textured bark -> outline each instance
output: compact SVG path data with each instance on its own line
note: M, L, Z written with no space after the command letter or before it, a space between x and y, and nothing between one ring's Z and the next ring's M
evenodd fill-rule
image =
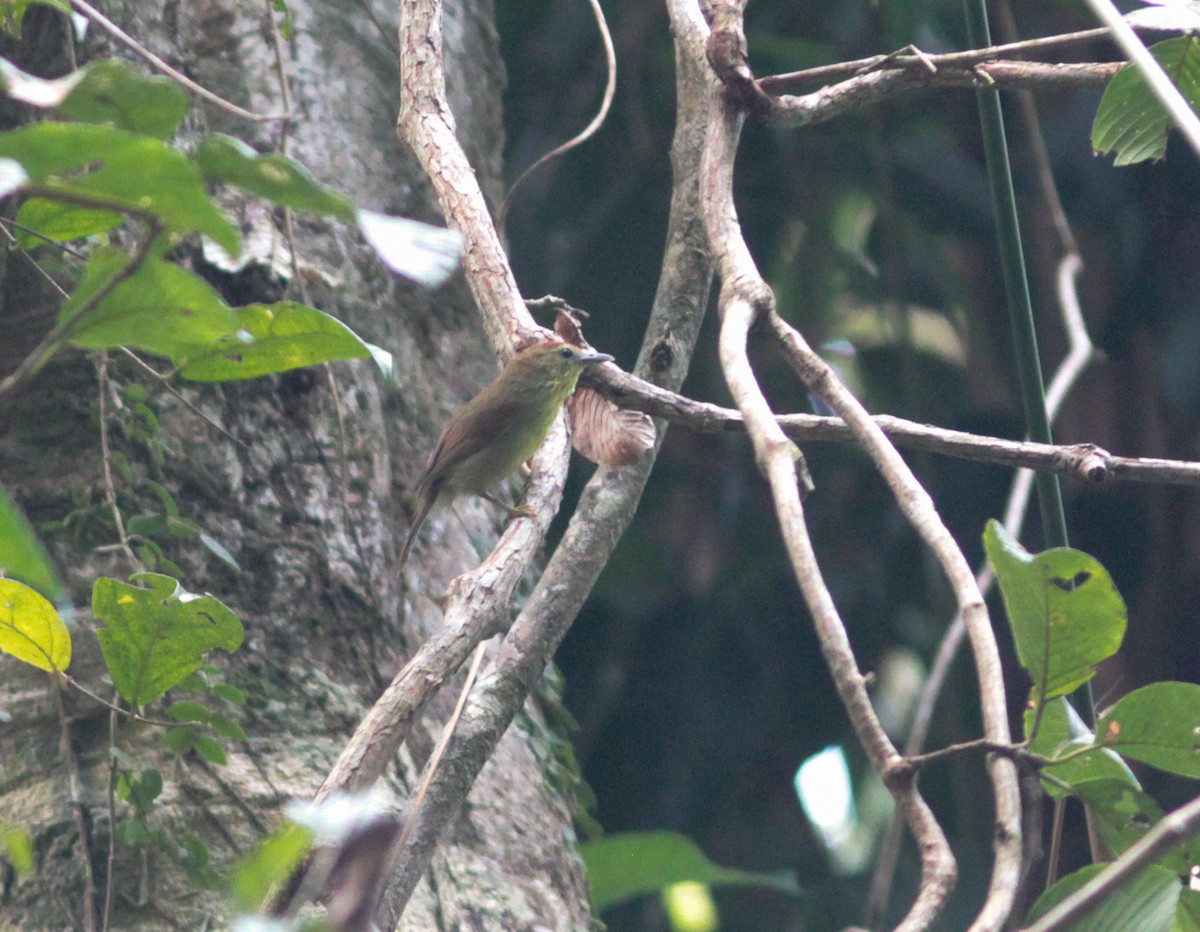
M191 757L174 764L160 749L159 729L120 725L117 745L136 765L162 769L168 788L155 819L174 832L195 831L205 842L219 871L276 823L282 802L312 794L366 707L440 618L436 592L473 562L497 530L490 512L470 501L431 519L408 571L410 590L395 572L395 557L423 457L448 413L493 375L495 365L461 276L431 296L388 275L352 230L299 215L296 239L311 303L343 319L364 338L395 353L397 386L386 386L366 360L223 386L179 387L218 429L166 391L152 394L167 455L160 466L118 432L113 440L139 474L170 487L184 512L232 552L242 569L236 574L188 540L168 550L189 590L212 592L239 614L248 634L241 653L219 660L228 681L247 691L246 744L229 743L230 764L212 768ZM553 736L532 704L495 752L403 917L400 929L585 929L589 923L581 864L574 846L569 796L558 789ZM62 747L56 699L46 679L0 658L0 705L13 719L0 727L0 823L28 826L36 838L39 873L27 881L0 876L0 923L36 928L80 927L85 846L103 891L108 833L108 714L92 702L69 694L69 754ZM384 35L356 2L292 3L296 37L285 46L296 117L288 152L363 207L430 220L426 186L395 138L394 4L370 3ZM77 531L48 537L77 606L86 606L95 576L125 577L132 568L109 545L96 418L96 368L86 356L72 352L52 365L0 420L0 479L36 523L60 520L85 502L90 512ZM282 101L262 4L223 2L109 4L109 14L156 52L217 93L258 112L279 112ZM451 99L460 132L486 192L499 191L501 71L490 0L463 0L449 9L445 28ZM118 845L113 928L194 928L224 924L222 895L200 892L168 856L135 857ZM280 299L284 287L260 266L232 275L216 272L190 243L183 260L210 278L233 304ZM388 778L398 800L407 796L454 700L451 682ZM16 56L35 74L61 74L63 33L49 11L38 11ZM16 258L0 258L4 331L50 297ZM229 132L264 150L278 148L279 124L248 125L208 105L196 104L184 135ZM75 675L105 695L90 617L82 611L75 622ZM81 60L117 52L93 30L79 51ZM125 512L154 511L153 495L121 494ZM150 382L126 361L109 363L122 380ZM258 203L225 202L248 223L263 209ZM79 771L76 790L67 785L70 758ZM11 344L0 353L5 369L17 359Z

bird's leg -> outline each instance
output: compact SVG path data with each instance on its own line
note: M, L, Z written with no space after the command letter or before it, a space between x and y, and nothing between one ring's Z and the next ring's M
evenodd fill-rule
M505 512L508 516L509 520L520 517L532 518L536 517L536 512L530 505L521 505L515 506L509 505L488 493L480 493L480 497L491 503Z

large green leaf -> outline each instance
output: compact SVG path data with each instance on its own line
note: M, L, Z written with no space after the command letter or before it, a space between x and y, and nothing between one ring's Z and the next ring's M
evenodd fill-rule
M1143 687L1124 696L1103 717L1097 727L1097 735L1102 746L1166 771L1200 780L1200 685L1180 682L1159 682Z
M1126 608L1108 572L1093 556L1068 548L1056 548L1031 555L995 520L989 522L984 537L986 553L997 574L1020 663L1034 680L1034 695L1049 699L1069 693L1093 676L1095 665L1116 652L1122 642L1126 625Z
M53 79L45 79L27 74L6 60L0 59L0 84L10 97L43 109L57 109L61 114L83 122L103 124L164 139L172 135L187 112L188 94L173 80L167 77L142 75L126 62L114 59L93 62L68 75Z
M1100 154L1115 152L1114 165L1121 166L1147 160L1160 160L1165 153L1170 122L1168 115L1136 66L1131 64L1119 71L1109 83L1099 105L1092 132L1092 146ZM1181 36L1151 45L1150 51L1194 109L1200 104L1200 43L1193 36Z
M238 332L221 339L218 346L210 353L193 357L180 371L185 378L201 381L223 381L249 378L329 361L370 356L369 347L340 321L313 308L290 302L281 302L273 305L251 305L234 310L239 326Z
M44 122L0 134L0 156L18 161L46 196L62 195L63 199L87 199L88 207L142 212L157 216L171 231L204 233L233 255L239 251L240 236L227 217L214 204L205 189L203 177L197 167L182 154L157 139L109 126L84 124Z
M69 632L52 604L36 591L15 580L0 578L0 650L40 669L50 672L65 671L71 661L72 647Z
M130 578L147 584L145 588L102 577L94 583L92 602L94 617L104 625L97 634L109 673L121 696L136 706L143 706L182 681L201 666L207 652L216 647L231 653L240 647L244 634L240 620L214 596L188 593L172 577L144 572Z
M206 178L235 185L284 206L335 216L345 221L354 221L355 207L346 196L318 182L304 166L279 153L260 154L241 140L226 135L218 134L203 139L192 157Z
M170 358L179 365L191 356L210 352L239 328L238 317L209 284L181 267L151 255L134 274L120 283L90 312L83 317L69 335L71 342L84 348L97 349L130 346ZM92 299L105 284L127 267L130 257L115 247L102 247L93 251L79 283L60 311L60 320L66 320Z
M1126 763L1113 750L1097 747L1083 753L1078 752L1095 744L1095 737L1063 696L1046 703L1030 751L1053 761L1062 761L1046 765L1044 772L1048 779L1043 780L1043 787L1053 798L1062 798L1074 794L1078 785L1091 782L1108 782L1120 784L1139 791L1141 786ZM1036 693L1025 712L1025 732L1028 737L1036 716Z
M1180 898L1181 884L1175 872L1153 864L1121 886L1093 912L1079 922L1070 926L1072 932L1170 932ZM1026 920L1027 925L1038 919L1108 866L1104 864L1093 864L1065 877L1043 893L1035 903Z
M176 81L167 77L141 74L128 64L116 59L92 62L84 68L82 78L69 93L59 108L60 112L74 119L90 123L101 123L162 139L170 138L186 114L189 103L188 95Z
M756 873L720 867L707 859L692 840L680 834L668 832L618 833L584 845L582 850L589 881L592 908L597 913L610 906L640 895L658 892L671 885L688 882L710 885L735 885L765 887L790 895L798 895L802 892L793 876Z
M0 487L0 575L22 582L34 589L47 598L60 604L66 602L66 590L53 563L27 521L3 487Z

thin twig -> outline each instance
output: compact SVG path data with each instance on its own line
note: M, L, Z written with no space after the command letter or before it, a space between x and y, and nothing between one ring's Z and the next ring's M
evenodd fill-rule
M266 122L291 118L291 114L258 114L233 104L189 78L152 52L84 0L71 0L71 4L83 15L163 73L187 89L230 113L253 122Z
M590 123L576 136L561 144L539 158L517 178L506 195L496 217L496 227L503 229L509 207L516 192L538 168L555 158L579 146L597 132L606 118L615 94L617 74L615 52L609 28L598 0L589 0L601 37L604 49L607 75L605 90L599 110Z
M927 68L932 65L934 69L951 66L958 67L996 60L1003 56L1016 55L1088 42L1106 37L1107 29L1101 27L1082 31L1003 44L980 49L938 54L920 53L881 55L764 77L758 80L765 90L815 79L848 74L858 74L884 67L907 68L918 62Z
M98 413L103 475L104 475L106 502L112 514L120 546L135 571L141 569L141 564L131 548L121 512L118 504L111 466L111 452L109 440L108 415L106 398L111 385L108 376L108 353L101 350L98 368L99 391L98 396Z
M91 848L92 841L91 822L83 796L78 757L71 736L71 722L63 692L53 683L50 688L55 697L59 730L59 749L66 775L72 814L78 836L78 844L83 864L84 887L81 906L84 932L97 932L96 902L97 884Z

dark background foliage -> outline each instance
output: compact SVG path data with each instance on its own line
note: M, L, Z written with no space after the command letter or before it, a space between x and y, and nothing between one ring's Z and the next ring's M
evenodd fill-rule
M824 928L860 921L866 878L837 876L808 827L791 785L798 764L825 745L846 743L860 778L863 770L779 543L769 499L743 437L702 437L671 429L641 510L560 654L570 708L580 721L577 748L606 831L667 828L689 833L717 862L752 869L794 868L812 896L798 904L761 891L718 894L726 929ZM868 408L951 427L1016 438L1022 425L973 93L957 90L915 95L801 131L747 127L738 165L738 209L752 247L782 310L814 343L852 337ZM1092 154L1088 134L1100 92L1042 93L1036 98L1055 179L1087 267L1079 285L1090 333L1104 355L1076 388L1055 430L1060 442L1091 441L1120 454L1200 459L1197 162L1176 140L1161 164L1119 170ZM598 137L532 178L513 205L507 231L520 286L529 297L553 292L590 311L589 340L631 365L655 287L669 196L674 64L665 10L642 0L605 2L617 49L620 83L612 114ZM1125 485L1096 490L1065 487L1071 542L1105 562L1130 608L1126 646L1095 682L1101 705L1151 680L1199 678L1197 496L1192 490ZM812 445L806 451L817 488L807 508L817 549L865 670L876 670L899 649L928 662L951 616L945 589L866 460L848 446ZM508 75L508 170L511 177L590 120L604 82L598 40L585 5L514 0L497 5ZM752 61L759 75L868 56L914 43L929 53L966 47L959 2L815 3L757 0L746 13ZM990 809L979 798L979 760L939 767L922 781L959 854L962 880L946 928L960 927L981 898L989 863ZM922 454L908 455L957 538L977 564L984 521L1002 512L1009 479L1005 470ZM1029 142L1006 101L1034 301L1048 374L1065 350L1053 292L1058 247L1029 165ZM979 735L970 664L962 659L938 709L934 746ZM1013 2L1011 19L1022 39L1092 27L1080 3ZM727 404L710 320L685 390L694 397ZM780 410L808 410L808 402L780 361L759 357L766 390ZM665 928L658 906L641 904L606 915L613 929ZM920 336L928 320L946 322L960 345L957 360L930 352ZM1010 704L1016 721L1025 690L996 604L995 616L1010 668ZM1148 774L1148 787L1169 808L1192 789ZM1116 58L1108 43L1096 42L1065 53L1078 61ZM1068 869L1084 856L1081 826L1068 821ZM1011 39L1003 14L992 23L996 41ZM1040 547L1035 507L1024 543ZM901 879L912 884L915 853L907 852Z

